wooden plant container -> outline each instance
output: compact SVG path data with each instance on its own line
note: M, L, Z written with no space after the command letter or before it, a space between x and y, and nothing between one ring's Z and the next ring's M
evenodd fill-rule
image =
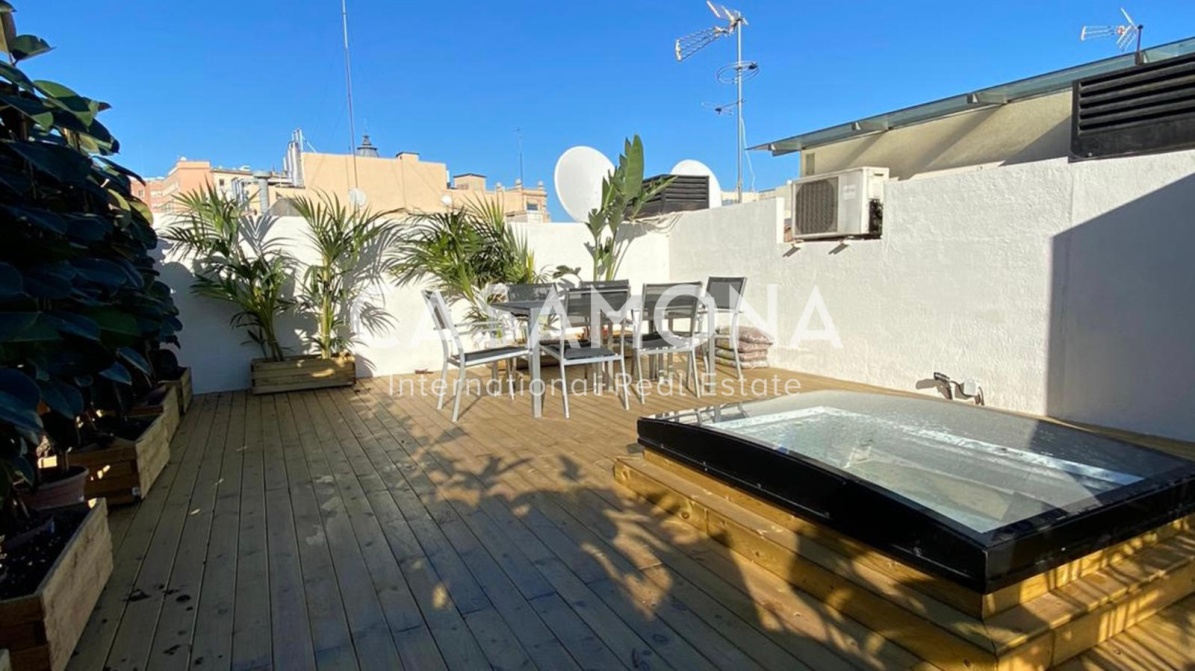
M178 380L164 380L163 383L175 389L178 401L180 414L184 414L189 409L193 396L192 373L190 367L186 367Z
M169 460L171 439L179 423L177 394L166 394L160 413L136 441L118 438L106 449L70 453L70 464L87 466L90 472L85 490L87 498L105 498L112 505L135 503L147 494Z
M155 405L144 404L136 406L128 412L128 416L134 418L148 418L161 416L167 435L168 440L172 438L181 422L181 406L178 392L168 384L162 383L158 388L164 390L159 403Z
M324 360L314 355L289 358L278 363L259 358L251 363L252 394L266 394L355 385L355 360L352 356L336 357Z
M112 571L113 553L105 500L97 501L34 593L28 596L0 601L0 646L8 648L12 670L17 671L62 671L67 665L82 632Z

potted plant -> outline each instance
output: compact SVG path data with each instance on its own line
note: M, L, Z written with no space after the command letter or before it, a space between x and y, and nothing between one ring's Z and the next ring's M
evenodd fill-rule
M0 648L9 648L14 669L63 668L113 567L105 501L88 508L76 491L53 501L44 495L64 480L78 479L79 449L107 433L141 392L154 386L154 373L146 354L166 343L176 343L175 332L181 327L168 289L160 280L150 253L158 243L146 207L132 196L131 181L137 177L111 160L119 145L97 117L107 106L55 82L31 80L19 67L21 61L49 50L43 39L15 33L10 4L0 1L0 48L10 57L0 65L0 214L5 224L5 244L0 247ZM38 455L55 456L38 469Z
M367 208L348 208L335 197L322 194L316 199L301 197L293 200L292 205L304 220L306 238L316 258L302 270L297 306L314 323L306 338L310 353L277 361L255 361L252 372L253 392L261 393L353 385L356 379L355 362L351 349L357 341L356 324L372 330L389 327L394 321L382 308L362 299L365 289L381 282L385 275L385 254L397 229L389 218L394 212L375 212Z
M262 357L251 364L256 368L264 363L282 363L286 361L285 351L278 339L277 319L293 309L295 302L292 296L291 275L296 263L267 235L275 220L268 214L252 215L245 203L226 197L211 186L176 198L182 212L181 219L163 233L163 237L174 245L173 253L189 258L193 262L196 278L191 290L198 295L231 303L238 309L229 322L235 327L245 329L250 341L261 349Z
M603 179L601 205L589 213L586 224L593 241L586 245L592 260L592 280L614 281L634 237L623 228L623 223L636 221L645 204L669 186L674 181L671 177L655 181L645 187L644 180L644 149L640 136L636 135L632 138L624 141L624 149L615 170ZM557 271L558 275L575 274L577 270L561 265Z

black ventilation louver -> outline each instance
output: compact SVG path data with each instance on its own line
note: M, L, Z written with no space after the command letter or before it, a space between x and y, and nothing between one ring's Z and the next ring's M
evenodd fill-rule
M1195 147L1195 53L1079 80L1074 83L1071 146L1072 159L1077 160L1168 151Z
M673 181L659 193L645 203L639 214L640 217L653 216L675 212L709 209L709 176L675 175ZM644 180L644 189L649 188L660 181L669 177L669 175L658 175Z

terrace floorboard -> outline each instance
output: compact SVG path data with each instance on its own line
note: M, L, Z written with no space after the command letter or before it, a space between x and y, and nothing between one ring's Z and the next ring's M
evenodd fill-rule
M616 486L610 472L616 458L637 452L635 419L641 415L693 407L715 401L654 387L645 406L633 399L628 413L614 393L571 397L572 420L564 420L559 395L546 398L544 419L531 419L528 397L474 396L465 399L459 424L428 395L411 394L409 386L432 376L363 379L357 387L256 397L242 391L198 396L173 442L170 463L143 503L111 511L116 567L68 668L83 671L150 669L570 669L882 669L919 667L917 657ZM1195 602L1193 596L1064 665L1068 668L1185 668L1195 663ZM719 388L718 403L777 392L765 380L796 381L802 389L841 388L878 391L859 385L772 369L748 372L747 384Z

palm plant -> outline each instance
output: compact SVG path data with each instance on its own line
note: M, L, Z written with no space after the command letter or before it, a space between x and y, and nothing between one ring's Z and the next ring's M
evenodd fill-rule
M196 279L191 288L198 295L233 303L239 310L230 321L233 326L246 329L250 339L260 347L265 358L275 361L284 360L284 351L277 337L276 319L294 306L288 290L293 261L278 249L276 243L266 239L273 220L268 215L252 216L243 203L227 198L211 186L175 198L183 212L180 220L163 233L163 237L176 245L179 252L194 259L197 265Z
M400 284L405 285L430 281L452 303L463 301L470 305L470 318L479 318L484 312L488 287L495 284L531 283L542 281L544 273L536 269L534 256L524 236L518 233L506 220L500 204L483 200L475 200L454 211L418 215L412 224L402 229L392 250L391 270Z
M670 185L674 178L668 177L644 186L644 149L640 136L636 135L631 139L625 140L623 153L619 156L619 164L612 173L603 179L601 205L589 213L586 224L594 241L586 246L591 255L594 280L614 280L634 237L621 232L623 223L636 220L646 203Z
M318 261L307 266L302 282L299 308L314 317L316 327L308 340L323 360L346 354L357 338L351 327L353 309L358 308L357 318L368 328L373 329L390 325L393 319L377 306L359 303L365 288L382 280L384 275L384 253L392 243L397 229L389 219L394 211L376 212L366 209L345 207L337 197L321 194L318 199L298 198L291 202L307 224L307 237L318 256Z

